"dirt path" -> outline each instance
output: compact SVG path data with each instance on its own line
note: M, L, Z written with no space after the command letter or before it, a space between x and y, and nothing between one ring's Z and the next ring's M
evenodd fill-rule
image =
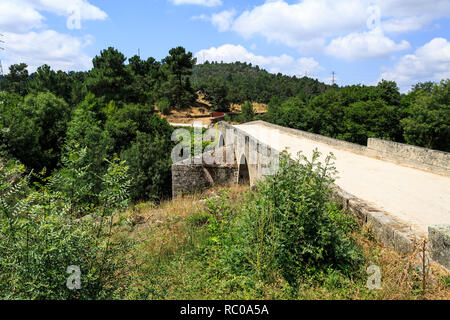
M374 207L387 212L408 225L417 233L426 238L428 231L428 226L435 224L450 223L450 178L389 162L360 155L311 140L280 132L278 141L269 141L274 131L278 130L259 124L235 126L280 151L288 148L290 155L295 155L301 150L306 157L310 158L313 150L317 147L322 154L322 161L326 154L333 152L336 157L336 166L339 173L336 183L346 191L365 201Z

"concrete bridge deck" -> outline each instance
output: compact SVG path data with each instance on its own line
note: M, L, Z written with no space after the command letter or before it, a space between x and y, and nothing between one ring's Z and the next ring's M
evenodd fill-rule
M418 169L393 162L377 159L328 144L315 141L293 134L287 130L279 130L262 122L234 126L262 142L277 150L282 151L286 148L293 157L301 150L306 157L310 158L313 150L317 148L322 154L322 160L328 153L332 152L336 158L335 164L338 171L337 185L375 208L386 212L398 221L410 226L412 231L420 236L427 237L428 226L438 224L450 223L450 177ZM269 139L278 135L279 139L275 142Z

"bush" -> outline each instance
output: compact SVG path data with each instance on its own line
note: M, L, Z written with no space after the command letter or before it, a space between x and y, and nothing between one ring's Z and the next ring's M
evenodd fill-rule
M79 210L73 210L78 207L76 191L88 190L90 186L81 186L75 184L79 175L83 175L85 168L78 166L77 161L66 163L70 166L54 177L46 179L47 185L34 190L29 187L30 175L24 176L25 168L16 164L0 165L0 270L0 299L109 299L120 296L126 280L124 269L128 248L126 244L112 239L111 226L114 216L128 204L128 186L127 167L116 158L110 165L102 180L103 189L99 196L100 205L86 204L84 213L90 213L89 217L77 219ZM69 290L66 285L69 279L68 266L78 266L81 272L81 290ZM80 159L85 155L85 151L79 149L70 159Z
M298 161L291 161L285 152L281 156L279 173L258 184L255 198L244 208L245 213L243 220L241 233L246 251L245 256L256 273L267 276L277 268L292 287L298 286L301 277L315 277L332 270L339 270L347 275L359 268L362 261L362 256L355 245L348 240L343 229L334 221L342 221L337 215L335 207L330 200L330 187L333 182L334 168L331 155L327 157L324 164L318 161L320 155L316 150L311 161L300 155Z

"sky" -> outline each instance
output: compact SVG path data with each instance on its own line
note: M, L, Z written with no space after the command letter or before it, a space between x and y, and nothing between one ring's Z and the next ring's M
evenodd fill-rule
M42 64L49 64L53 69L68 71L89 70L92 66L92 58L108 47L115 47L129 57L140 53L142 58L153 57L159 60L167 56L170 49L177 46L183 46L197 57L198 63L206 61L230 62L239 61L258 65L270 72L312 77L331 84L331 75L334 70L337 85L363 84L374 85L382 79L396 81L402 92L407 92L415 83L450 78L450 0L444 0L255 0L67 0L0 0L0 32L4 51L0 51L0 57L6 74L10 64L26 62L31 73Z

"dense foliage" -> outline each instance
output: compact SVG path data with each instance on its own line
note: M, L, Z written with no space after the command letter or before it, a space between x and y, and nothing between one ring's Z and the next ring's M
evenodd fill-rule
M179 47L170 51L169 55L160 62L152 58L143 61L136 55L128 60L122 53L113 48L106 49L93 59L93 68L87 72L56 72L46 65L39 67L35 73L29 75L25 64L11 65L9 74L0 80L0 150L6 158L18 159L27 169L39 172L45 168L47 176L62 166L61 162L66 153L65 144L75 142L87 148L86 163L90 168L85 178L94 185L96 191L100 191L100 178L106 171L105 157L111 157L115 154L119 155L129 162L133 186L132 200L158 200L171 194L170 173L170 151L173 147L171 139L172 128L154 112L155 102L167 114L171 108L182 108L190 105L196 100L196 96L190 84L190 77L195 60L190 52L186 52L184 48Z
M208 62L195 66L194 71L196 78L196 83L195 87L199 90L207 92L211 90L211 81L218 83L221 87L225 86L225 89L221 89L221 96L224 96L229 103L242 104L247 101L263 103L269 103L273 96L277 96L284 100L294 96L300 95L306 98L309 98L324 92L330 87L316 80L306 77L300 78L287 76L280 73L276 74L272 74L251 64L238 62L232 63L228 63Z
M137 56L128 59L116 49L108 48L93 59L93 68L86 72L56 72L45 64L30 75L25 64L12 65L7 75L0 80L0 299L93 299L122 297L127 284L126 261L130 252L127 244L113 236L113 224L122 222L121 214L130 202L147 201L157 203L171 194L171 151L175 143L170 139L174 129L154 111L155 106L164 114L191 106L200 90L215 111L228 111L232 102L243 105L239 121L251 121L255 116L252 102L269 103L268 113L262 117L274 123L363 144L369 136L450 151L450 81L418 84L406 95L401 95L395 82L383 81L371 87L357 85L345 87L329 86L307 77L299 78L272 74L246 63L207 63L196 66L196 59L182 47L176 47L161 62L151 58L144 60ZM233 201L225 196L208 200L208 212L200 212L188 221L192 231L190 248L185 258L200 267L201 274L192 274L218 285L217 281L226 280L222 285L239 286L250 283L255 288L262 280L269 284L280 274L291 288L297 288L303 279L325 279L330 276L348 279L350 274L360 270L362 260L359 250L347 237L352 225L329 199L329 186L332 181L333 165L319 163L316 154L313 159L290 162L285 154L278 174L263 181L239 209L232 207ZM160 261L165 251L161 247L144 287L144 297L164 298L164 273L172 268ZM82 290L69 290L66 285L68 266L79 266L83 275ZM211 143L191 141L193 155Z
M144 263L134 276L134 282L129 293L131 298L156 299L198 299L206 297L210 299L252 299L256 297L271 298L281 295L285 298L295 298L303 293L298 289L305 284L322 285L332 281L339 286L354 280L362 288L366 282L364 269L365 261L361 248L351 239L351 233L358 229L358 223L329 199L330 184L333 180L334 170L331 156L323 163L319 162L317 152L312 159L300 158L296 161L290 161L287 154L283 154L278 173L259 183L254 190L246 195L232 196L226 191L208 198L204 207L201 211L168 216L165 220L168 225L149 225L148 231L143 231L149 238L140 244L145 250L140 258ZM169 231L172 239L162 242L157 240ZM168 209L167 214L173 210L182 210L183 205L178 203L179 208Z
M126 242L112 240L111 225L115 216L128 205L128 190L130 185L126 167L123 162L116 160L111 161L105 174L102 178L102 191L97 194L93 192L92 186L83 177L88 173L88 167L83 164L86 151L75 146L64 161L65 166L51 177L46 178L46 184L33 189L29 186L30 175L26 175L24 166L11 163L0 163L0 270L0 299L107 299L121 296L126 282L124 271L128 246ZM79 290L72 290L70 279L71 267L78 268L81 278ZM85 201L86 194L98 198L94 204Z
M446 151L450 151L450 81L446 80L438 84L427 83L418 85L406 95L401 95L395 82L382 81L376 86L372 87L357 85L332 89L309 100L301 96L292 97L284 102L276 97L269 104L269 111L264 119L274 123L364 145L372 137Z
M197 99L188 79L195 59L181 47L171 50L168 57L159 62L152 58L144 61L135 56L127 61L126 57L114 48L108 48L93 59L93 68L87 72L55 72L46 64L29 76L26 64L12 65L9 74L0 79L0 271L0 299L100 299L121 297L127 281L125 262L129 253L127 243L113 237L112 228L114 222L131 201L159 201L171 194L171 171L172 127L154 112L155 101L165 102L166 108L187 106ZM70 290L66 285L71 265L79 268L82 275L81 290Z
M291 161L287 153L282 154L279 171L258 186L258 194L248 205L245 210L243 230L247 255L255 272L262 275L275 266L292 286L297 286L300 279L306 276L314 276L334 270L339 270L348 276L357 271L361 262L361 256L356 247L347 239L336 218L340 214L337 206L330 201L331 197L330 188L334 180L335 171L332 155L328 156L323 164L318 161L320 155L316 150L310 160L300 154L297 161Z

